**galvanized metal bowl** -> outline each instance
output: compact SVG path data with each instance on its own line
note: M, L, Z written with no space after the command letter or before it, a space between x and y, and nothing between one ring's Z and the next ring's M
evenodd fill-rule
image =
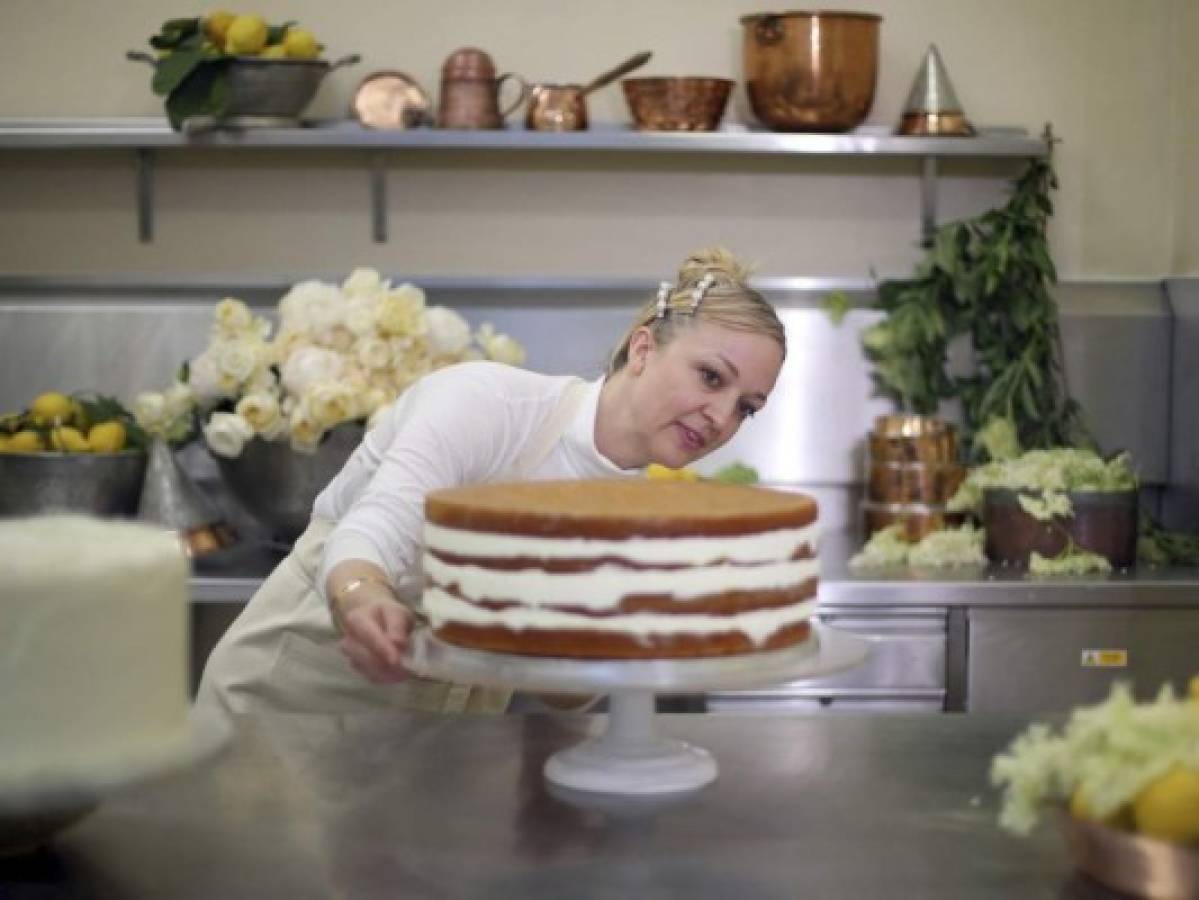
M364 431L361 425L344 424L331 429L314 454L300 453L292 449L287 441L266 441L256 437L247 443L237 458L215 456L223 482L237 501L252 515L284 540L293 541L307 528L315 498L340 470L361 441Z
M139 450L107 454L30 453L7 453L0 455L0 516L28 516L54 512L74 512L105 516L131 517L136 514L147 463L147 456Z
M331 63L321 60L261 59L250 57L239 57L229 63L230 95L226 118L255 118L297 120L312 100L323 78L331 68Z

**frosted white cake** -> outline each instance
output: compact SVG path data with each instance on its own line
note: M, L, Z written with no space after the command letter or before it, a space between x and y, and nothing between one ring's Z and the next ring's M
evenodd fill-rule
M176 538L159 529L144 525L71 516L0 520L0 799L42 787L101 784L120 781L178 758L189 744L187 676L188 646L188 563Z

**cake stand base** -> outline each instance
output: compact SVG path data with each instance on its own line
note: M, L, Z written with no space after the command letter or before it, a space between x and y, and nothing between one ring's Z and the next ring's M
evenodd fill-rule
M682 741L661 737L655 733L654 693L647 691L618 691L610 694L607 730L600 736L559 752L548 759L544 768L545 777L555 784L578 791L646 795L668 794L695 790L715 780L718 771L716 762L707 751Z

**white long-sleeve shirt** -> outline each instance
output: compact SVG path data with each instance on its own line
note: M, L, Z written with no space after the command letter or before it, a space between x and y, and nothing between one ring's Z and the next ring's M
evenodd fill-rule
M346 558L369 560L384 570L393 584L401 585L403 574L418 570L425 495L435 489L496 480L509 473L529 441L556 408L572 377L544 375L492 362L467 362L430 373L403 393L364 438L341 471L315 499L313 515L337 523L327 542L316 588L323 595L328 572ZM620 469L597 450L594 435L602 378L588 384L580 406L561 439L527 477L535 480L616 477L640 474L641 469Z

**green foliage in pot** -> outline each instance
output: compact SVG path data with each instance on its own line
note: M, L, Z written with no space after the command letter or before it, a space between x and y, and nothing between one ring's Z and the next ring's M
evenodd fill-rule
M961 401L964 433L974 462L993 458L986 441L974 438L1014 431L1015 443L1022 449L1094 445L1077 402L1069 396L1061 361L1061 343L1057 308L1048 288L1057 280L1045 229L1052 212L1050 192L1058 186L1050 158L1034 159L1015 183L1008 203L970 219L947 223L937 230L933 244L912 278L883 281L879 288L879 304L887 316L863 334L863 348L875 367L873 378L880 393L893 399L902 411L934 415L943 400ZM951 375L947 368L949 345L960 336L968 336L975 368L971 375Z

